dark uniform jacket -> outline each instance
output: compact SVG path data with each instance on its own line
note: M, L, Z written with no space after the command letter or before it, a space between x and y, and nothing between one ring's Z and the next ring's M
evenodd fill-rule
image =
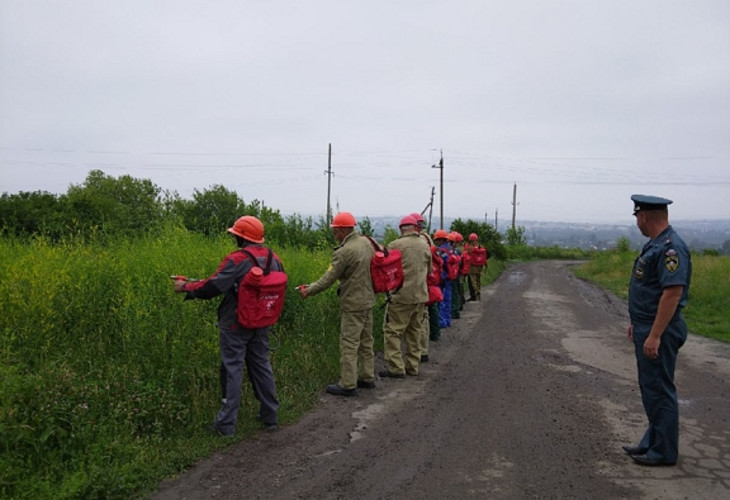
M218 308L218 326L230 329L244 328L239 324L236 310L238 299L237 291L239 282L249 271L253 265L248 257L236 264L232 256L242 251L239 249L226 256L220 264L217 271L207 279L195 282L188 282L185 286L186 295L185 299L209 299L223 294L224 296ZM259 244L245 244L242 248L250 252L259 262L261 266L265 266L266 259L269 249ZM275 253L271 265L271 270L278 271L284 271L282 262Z
M684 289L673 320L678 318L687 303L691 274L691 267L690 253L686 244L673 229L670 225L665 231L644 246L641 253L635 261L629 289L629 312L632 323L653 323L658 308L659 300L665 287L677 285L682 285Z

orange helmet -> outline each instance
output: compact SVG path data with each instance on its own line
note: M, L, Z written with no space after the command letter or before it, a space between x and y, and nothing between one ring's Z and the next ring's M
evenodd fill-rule
M243 216L236 220L232 227L228 228L228 232L245 239L254 243L264 243L264 227L260 220L253 216Z
M478 235L475 233L471 233L468 238L470 242L471 241L477 241L478 239Z
M434 233L433 238L434 240L441 239L448 239L448 234L445 230L441 229L439 229Z
M457 243L463 241L463 236L459 233L455 231L452 231L448 236L448 240Z
M331 226L333 228L342 228L355 227L357 223L355 217L351 213L347 212L340 212L334 216Z

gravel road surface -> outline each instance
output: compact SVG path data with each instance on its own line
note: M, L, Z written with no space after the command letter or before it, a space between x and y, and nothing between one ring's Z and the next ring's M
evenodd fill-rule
M621 449L621 445L638 443L646 424L638 390L632 344L626 339L626 302L574 277L568 268L575 262L539 262L511 265L495 283L483 289L481 302L467 302L461 316L430 349L430 363L423 363L419 377L377 380L377 387L350 399L322 394L317 408L297 422L274 433L262 432L206 459L179 477L164 481L153 499L454 499L477 498L504 499L730 499L730 345L691 335L679 355L676 377L680 400L680 459L676 467L647 467L636 465ZM385 366L379 353L375 372Z

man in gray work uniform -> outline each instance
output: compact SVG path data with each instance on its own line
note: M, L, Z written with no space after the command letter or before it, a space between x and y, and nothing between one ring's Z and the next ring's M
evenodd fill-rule
M223 294L223 299L218 308L218 320L221 366L221 385L224 396L221 407L209 430L224 436L233 436L235 432L242 391L241 387L245 362L255 395L260 403L259 418L267 430L276 430L278 426L278 403L273 372L269 357L269 327L251 329L243 327L239 322L236 310L238 301L238 285L254 265L242 251L247 251L263 265L270 251L262 245L264 238L264 225L254 216L242 216L227 231L235 236L239 249L226 256L215 273L205 280L190 282L180 279L175 281L175 292L186 293L186 299L209 299ZM273 254L270 270L283 271L283 266L278 256Z

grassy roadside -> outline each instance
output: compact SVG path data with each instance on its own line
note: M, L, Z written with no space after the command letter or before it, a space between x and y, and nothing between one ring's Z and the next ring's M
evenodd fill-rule
M688 305L684 311L685 318L692 333L730 343L730 257L720 256L692 255L693 271ZM627 299L630 276L636 254L629 252L604 252L595 255L586 264L573 268L574 273L579 277L600 285L620 297Z
M65 243L53 246L41 239L26 244L0 238L0 498L130 498L155 488L160 478L169 477L226 444L204 432L204 425L211 422L218 405L218 337L215 322L218 300L183 302L182 296L172 293L171 274L205 277L214 272L223 256L234 249L228 236L212 241L183 230L173 230L135 242L119 241L113 245ZM304 301L293 291L296 285L315 280L329 265L331 252L279 251L291 279L284 314L274 330L279 344L272 356L281 407L280 423L293 422L311 408L324 385L337 379L338 369L339 306L334 289ZM236 441L260 431L252 392L246 381ZM376 331L382 323L382 309L376 309Z

